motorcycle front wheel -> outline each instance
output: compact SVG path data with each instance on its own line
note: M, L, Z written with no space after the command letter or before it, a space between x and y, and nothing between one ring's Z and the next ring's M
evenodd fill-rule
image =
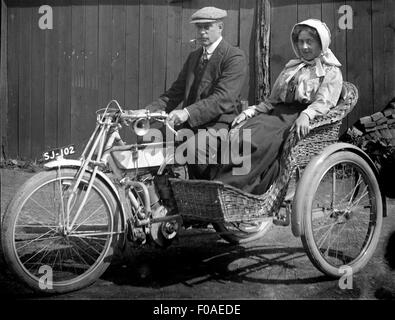
M4 216L2 235L2 246L6 262L13 274L25 284L35 291L46 293L64 293L80 289L91 284L101 276L110 264L118 238L118 218L119 214L116 200L106 185L96 177L80 215L71 229L67 227L74 217L83 198L86 193L91 174L85 173L78 186L76 195L70 203L69 216L65 213L70 190L75 182L76 169L63 169L40 172L25 182L18 191L9 205Z

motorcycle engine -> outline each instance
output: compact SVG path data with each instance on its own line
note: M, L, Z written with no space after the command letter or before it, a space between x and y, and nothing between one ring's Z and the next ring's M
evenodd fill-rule
M153 219L162 218L168 215L174 214L175 210L174 204L175 206L174 200L172 197L171 191L167 175L156 176L153 182L146 184L150 195L152 216ZM149 233L152 240L161 247L166 247L171 244L172 241L176 236L179 229L179 224L176 220L164 221L166 222L154 223L151 225Z

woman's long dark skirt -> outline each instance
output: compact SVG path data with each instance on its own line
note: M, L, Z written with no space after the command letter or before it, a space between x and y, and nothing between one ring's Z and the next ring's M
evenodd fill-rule
M211 178L214 180L218 180L253 194L264 194L270 186L275 180L279 172L279 162L283 144L289 133L291 126L297 118L301 111L305 109L307 105L296 104L292 105L288 104L276 104L274 110L269 114L259 114L252 118L248 119L239 132L239 152L242 156L243 143L251 144L251 166L250 170L247 174L239 175L234 175L233 169L237 166L234 164L225 164L219 166L216 172L213 172ZM251 129L251 141L243 140L242 130ZM246 162L245 157L250 155L243 155Z

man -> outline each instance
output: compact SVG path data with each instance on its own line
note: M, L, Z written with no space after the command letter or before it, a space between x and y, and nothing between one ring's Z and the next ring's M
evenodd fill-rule
M195 134L200 129L229 129L231 124L237 113L237 108L240 102L240 94L246 75L246 60L243 52L239 49L230 45L221 37L224 26L223 20L227 15L227 11L213 7L205 7L192 14L190 23L196 26L197 35L196 40L202 47L190 53L178 77L171 87L147 108L151 111L164 110L170 112L169 119L174 125L192 129ZM193 167L193 176L201 178L209 178L206 166ZM182 102L182 109L174 109ZM198 145L193 142L190 146ZM198 139L196 134L193 139ZM206 169L206 177L204 172Z

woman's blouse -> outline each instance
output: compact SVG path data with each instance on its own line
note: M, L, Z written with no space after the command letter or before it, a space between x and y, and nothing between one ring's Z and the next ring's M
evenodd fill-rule
M309 105L303 112L307 114L311 121L315 116L325 114L337 104L341 93L343 80L341 71L338 67L324 64L323 67L326 75L318 78L315 65L306 65L301 68L297 65L293 67L284 69L278 77L274 85L270 96L268 100L271 104L282 103L291 103L295 101ZM259 111L263 111L268 108L264 101L261 105L257 105L256 108ZM298 66L300 69L292 78L292 75Z

